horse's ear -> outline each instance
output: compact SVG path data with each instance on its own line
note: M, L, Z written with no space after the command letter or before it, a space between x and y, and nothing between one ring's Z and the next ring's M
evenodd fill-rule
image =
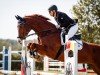
M18 20L23 21L24 19L18 15L17 15L14 17Z
M18 16L16 15L15 16L15 17L18 21Z
M15 16L15 17L18 21L18 22L22 24L23 23L25 23L25 19L21 17L18 15Z

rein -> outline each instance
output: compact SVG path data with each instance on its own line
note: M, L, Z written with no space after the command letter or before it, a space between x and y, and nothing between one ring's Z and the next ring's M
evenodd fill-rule
M33 33L26 36L26 38L33 35L37 35L39 33L46 32L50 31L52 32L50 33L57 32L53 29L55 28L51 28L51 29L44 30L37 33ZM53 30L55 31L51 31L52 30Z
M26 38L33 35L36 35L38 33L34 33L27 35Z

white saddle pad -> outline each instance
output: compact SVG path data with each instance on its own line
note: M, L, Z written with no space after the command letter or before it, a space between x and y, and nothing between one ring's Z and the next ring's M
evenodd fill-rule
M78 44L78 50L81 50L83 47L83 42L80 40L76 40L76 41Z

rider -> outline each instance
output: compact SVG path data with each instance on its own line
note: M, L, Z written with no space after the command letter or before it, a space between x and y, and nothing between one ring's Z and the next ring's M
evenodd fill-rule
M59 25L56 25L57 30L58 29L62 29L61 34L61 44L63 45L65 43L65 33L67 33L67 38L66 36L67 40L66 41L67 41L72 37L74 36L78 29L78 26L74 20L72 19L66 14L62 12L58 11L58 9L56 5L51 5L53 6L50 6L48 10L50 15L50 16L54 17L54 18L58 24ZM63 39L62 40L62 38L63 38Z

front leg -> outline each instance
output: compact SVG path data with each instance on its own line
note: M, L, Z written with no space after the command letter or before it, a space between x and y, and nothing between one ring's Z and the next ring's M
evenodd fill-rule
M35 49L38 53L42 55L46 55L47 51L46 49L48 48L46 46L34 43L29 43L27 47L28 49L34 51Z
M43 59L43 56L46 55L46 47L42 45L39 44L36 44L36 43L29 43L27 47L29 51L30 50L30 53L32 57L35 58L37 60ZM39 54L41 54L40 56ZM38 54L38 53L40 53ZM42 55L42 56L41 56Z
M29 53L30 53L30 57L34 57L34 58L39 54L35 51L30 50Z
M36 46L36 44L34 43L29 43L27 47L27 49L32 51L35 50Z

